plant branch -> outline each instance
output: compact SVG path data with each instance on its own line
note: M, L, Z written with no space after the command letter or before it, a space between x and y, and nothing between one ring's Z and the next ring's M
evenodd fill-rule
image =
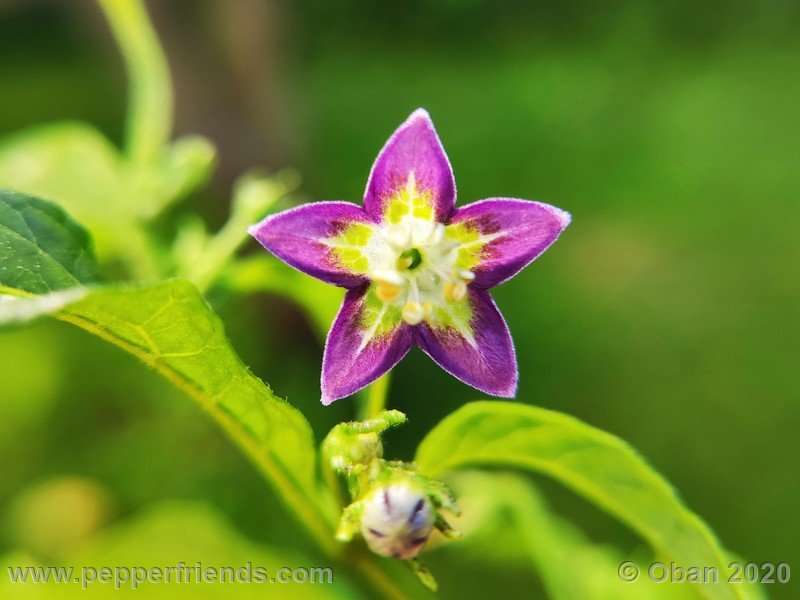
M388 396L391 377L391 370L371 384L366 388L365 393L362 397L361 418L363 420L373 418L384 410Z
M100 6L104 12L122 54L129 80L129 105L128 109L126 151L130 159L136 163L148 163L155 158L169 139L172 127L173 99L168 65L163 52L144 5L140 0L98 0Z

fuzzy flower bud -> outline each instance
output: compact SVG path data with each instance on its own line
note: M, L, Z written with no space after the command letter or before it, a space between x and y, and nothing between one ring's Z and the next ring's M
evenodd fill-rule
M364 500L361 522L362 535L371 549L378 554L405 560L416 557L428 539L434 525L435 511L428 497L422 489L410 482L399 481L383 486L377 486Z

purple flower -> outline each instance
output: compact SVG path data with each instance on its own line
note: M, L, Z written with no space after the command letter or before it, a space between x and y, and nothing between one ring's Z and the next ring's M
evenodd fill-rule
M519 376L510 332L487 289L508 280L547 249L570 222L570 214L544 203L505 198L489 198L455 209L456 188L451 166L427 112L419 108L391 136L372 167L362 206L338 201L311 203L271 216L248 230L268 251L298 270L348 290L327 339L322 366L322 403L327 404L360 390L396 365L415 343L439 365L460 380L490 395L513 397Z

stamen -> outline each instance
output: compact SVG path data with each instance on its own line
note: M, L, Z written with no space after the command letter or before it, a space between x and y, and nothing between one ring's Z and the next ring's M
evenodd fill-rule
M374 281L378 283L385 283L392 284L396 286L402 286L404 283L404 279L398 272L391 270L379 270L373 272L371 278Z
M372 280L377 284L375 290L376 296L384 302L393 302L397 300L403 288L405 281L397 271L385 270L383 271L377 271L372 274Z
M457 302L461 300L466 296L467 290L466 283L460 279L455 281L451 280L445 281L442 290L444 298L449 302Z
M428 238L428 243L435 245L439 245L443 238L445 234L445 226L441 223L436 222L433 226L430 234Z
M401 226L400 228L394 228L387 232L383 232L383 236L389 246L398 253L408 248L411 243L411 231L406 227Z
M412 326L421 323L425 317L425 311L422 305L418 302L413 301L409 301L403 306L402 313L402 319Z
M413 277L409 279L410 291L410 300L416 303L419 303L419 290L416 278Z
M467 284L471 282L475 279L475 275L472 271L466 270L459 270L456 275L461 279Z
M390 283L382 282L376 286L375 292L377 297L384 302L390 303L397 300L403 288Z

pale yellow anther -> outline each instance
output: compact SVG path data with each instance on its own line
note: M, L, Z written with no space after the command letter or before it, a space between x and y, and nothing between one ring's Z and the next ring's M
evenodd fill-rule
M433 310L433 303L430 301L425 301L422 305L424 314L424 318L427 319L432 314Z
M377 297L384 302L393 302L397 300L403 287L387 282L379 282L376 287L375 292Z
M426 315L423 305L418 302L413 301L409 301L403 306L402 313L402 317L404 321L411 325L416 325L423 321Z
M461 300L466 296L467 290L466 284L463 280L457 279L459 280L453 280L445 281L443 288L443 297L449 302L457 302Z
M466 270L459 270L456 275L467 284L471 282L475 279L475 275L472 271Z

